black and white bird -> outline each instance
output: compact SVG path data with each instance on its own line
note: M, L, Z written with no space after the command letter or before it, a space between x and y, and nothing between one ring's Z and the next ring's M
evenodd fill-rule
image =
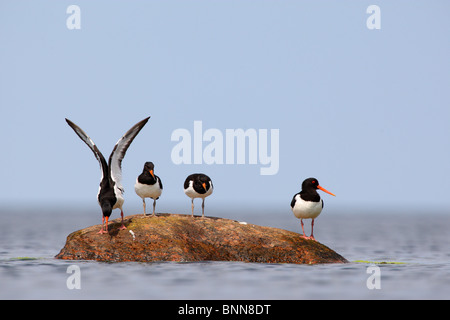
M200 173L195 173L197 174L192 174L187 177L184 183L184 192L187 196L191 198L192 216L193 218L194 214L194 198L202 198L202 219L204 216L204 203L206 197L212 194L213 190L213 184L211 179L207 175Z
M317 191L318 189L327 193L331 195L336 196L327 190L320 186L318 180L315 178L309 178L304 180L302 184L302 191L294 195L294 196L291 202L291 208L295 216L301 220L301 225L303 233L303 238L315 240L313 233L314 219L318 217L321 212L323 208L323 201ZM311 226L311 237L306 237L303 223L303 219L312 219Z
M97 199L102 211L102 227L99 233L108 233L108 221L113 209L121 209L122 225L120 229L126 229L123 220L123 210L122 208L124 201L123 195L124 189L121 183L122 173L121 164L127 150L134 139L147 122L150 117L139 122L126 132L124 136L118 140L111 153L108 163L91 138L79 127L67 118L66 121L75 132L88 146L92 150L100 165L102 175L98 192Z
M143 171L136 180L135 187L135 191L138 196L142 198L144 211L144 216L146 216L146 207L145 198L153 198L153 212L152 216L156 216L155 215L156 200L161 196L163 188L162 181L158 176L154 174L154 164L151 162L146 162L144 165Z

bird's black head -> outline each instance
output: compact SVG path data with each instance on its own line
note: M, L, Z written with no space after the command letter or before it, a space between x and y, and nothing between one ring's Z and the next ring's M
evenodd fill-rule
M109 217L111 215L112 211L112 206L110 202L109 201L105 201L101 204L102 212L104 217Z
M317 179L315 178L307 178L309 179L305 179L302 184L302 188L303 190L308 189L318 189L319 184Z
M150 170L154 170L154 166L153 162L145 162L144 166L144 170L148 171Z
M144 172L149 172L152 176L154 179L154 166L153 162L146 162L144 165L143 173Z
M185 182L185 189L189 186L189 181L193 181L193 185L194 189L195 190L199 193L202 194L206 193L211 187L212 189L212 184L211 180L207 175L200 173L189 175Z
M200 183L206 192L207 191L212 187L212 181L210 185L210 179L209 177L205 175L201 175L199 178Z
M314 191L318 189L327 193L331 195L335 196L335 195L327 190L320 186L318 180L315 178L307 178L309 179L305 179L302 184L302 191L306 191L305 192L309 191L314 190Z

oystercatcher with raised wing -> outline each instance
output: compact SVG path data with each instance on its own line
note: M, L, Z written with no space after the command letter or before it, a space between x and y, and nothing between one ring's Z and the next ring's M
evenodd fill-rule
M313 233L314 219L318 217L322 210L324 205L323 201L317 191L318 189L327 193L331 195L336 196L327 190L320 186L318 180L315 178L309 178L304 180L302 184L302 191L294 195L294 196L291 202L291 208L295 216L300 219L303 233L303 237L307 239L315 240ZM311 233L310 237L306 237L304 229L303 219L312 219L311 226Z
M98 192L97 199L102 211L102 227L99 233L108 233L108 221L113 209L119 208L121 210L122 224L121 229L126 229L123 220L123 211L122 206L124 202L123 194L124 189L121 183L122 173L121 164L127 150L134 139L147 122L150 117L139 122L126 132L124 136L120 138L114 147L107 163L103 155L93 141L83 130L70 120L66 119L66 121L69 125L87 146L92 150L100 165L102 175Z
M202 198L202 218L204 218L204 203L206 197L212 194L213 190L213 186L212 181L207 175L200 173L195 173L197 174L192 174L187 177L184 183L184 192L187 196L191 198L192 218L194 215L194 198Z
M161 180L158 176L154 174L154 164L151 162L146 162L144 165L143 171L136 180L135 187L135 193L143 199L144 216L146 216L146 207L145 198L153 198L153 212L152 216L156 216L155 215L156 200L160 197L162 193L163 187Z

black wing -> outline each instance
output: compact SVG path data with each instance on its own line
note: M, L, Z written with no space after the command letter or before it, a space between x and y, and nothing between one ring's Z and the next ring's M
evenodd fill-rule
M298 193L294 195L291 202L291 208L294 208L296 200L295 201L295 197L300 193Z
M102 180L104 179L103 178L108 176L108 167L106 161L104 157L95 144L91 138L78 126L74 123L68 119L67 118L65 119L68 124L75 132L81 139L83 141L84 141L93 152L100 165L100 168L102 172Z
M148 117L134 125L132 128L127 131L123 137L119 139L119 140L114 147L109 159L109 165L111 172L111 176L113 180L117 185L119 189L123 190L121 183L122 174L121 165L123 159L127 150L134 139L140 131L148 121L150 117Z

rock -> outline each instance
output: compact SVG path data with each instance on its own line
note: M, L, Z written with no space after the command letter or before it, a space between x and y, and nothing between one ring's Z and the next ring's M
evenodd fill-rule
M346 263L346 259L319 242L304 239L297 233L276 228L253 225L227 219L208 217L203 218L177 214L160 214L156 217L149 216L145 217L141 214L125 217L125 224L128 230L118 230L121 225L120 218L109 222L109 234L98 234L101 225L92 226L72 233L68 236L65 245L56 257L60 259L79 260L93 260L113 262L133 261L146 262L169 261L185 262L202 261L233 261L275 263L315 264L320 263Z

